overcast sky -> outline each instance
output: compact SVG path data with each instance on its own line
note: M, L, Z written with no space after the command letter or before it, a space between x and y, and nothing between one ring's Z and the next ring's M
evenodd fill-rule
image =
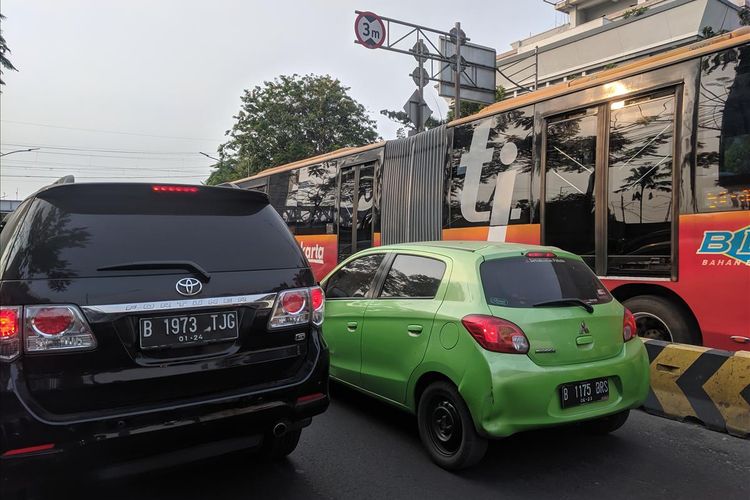
M511 42L562 24L565 17L541 0L497 0L480 2L380 0L231 1L155 0L2 0L3 33L12 52L10 59L20 72L4 73L0 107L0 143L3 153L27 147L40 147L39 151L7 154L0 165L0 196L6 199L22 198L55 179L72 172L80 181L112 179L197 183L207 177L212 161L198 154L202 151L214 156L239 107L241 91L283 74L329 74L340 79L378 122L378 131L386 140L395 137L396 126L378 114L379 109L400 109L416 87L408 75L416 65L411 57L381 50L369 50L354 44L354 9L369 10L382 15L448 31L457 20L473 42L507 51ZM437 118L446 113L446 104L430 86L425 99Z

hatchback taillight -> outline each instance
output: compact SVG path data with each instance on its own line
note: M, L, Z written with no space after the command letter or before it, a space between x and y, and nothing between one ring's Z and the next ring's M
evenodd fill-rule
M462 318L462 323L466 329L483 348L494 352L526 354L529 349L529 343L527 338L523 331L518 326L511 322L494 316L482 315L470 315Z
M22 310L22 306L0 306L0 360L11 361L20 354L20 340L21 332Z
M25 349L26 353L39 353L57 351L88 350L96 347L96 340L88 324L78 308L73 305L46 305L42 306L25 306L24 311L24 329Z
M623 338L625 342L629 341L636 337L637 337L637 327L635 318L633 314L629 309L625 308L624 310L623 327Z
M269 328L273 329L304 324L311 322L318 326L322 324L324 313L324 298L323 289L317 287L288 290L280 292L277 297L269 323Z

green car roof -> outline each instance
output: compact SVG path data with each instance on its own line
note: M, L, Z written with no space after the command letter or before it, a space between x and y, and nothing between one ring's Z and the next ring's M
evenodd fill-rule
M524 254L530 251L548 251L567 256L574 256L556 247L516 243L477 241L429 241L427 242L420 242L388 245L371 248L372 251L382 250L393 251L425 251L452 256L467 253L472 253L487 258L496 258Z

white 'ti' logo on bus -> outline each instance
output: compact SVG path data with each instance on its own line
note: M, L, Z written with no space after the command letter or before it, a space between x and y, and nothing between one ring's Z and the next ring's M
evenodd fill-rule
M516 169L509 169L497 175L493 203L491 211L477 211L476 207L479 193L482 170L484 165L492 161L494 148L488 146L489 136L494 120L488 119L481 121L474 130L469 150L461 156L460 165L466 168L463 190L461 196L461 212L464 219L468 222L482 222L489 221L491 226L506 226L509 221L514 186L517 173ZM500 162L505 165L511 165L517 157L518 153L516 145L512 142L506 142L500 150Z

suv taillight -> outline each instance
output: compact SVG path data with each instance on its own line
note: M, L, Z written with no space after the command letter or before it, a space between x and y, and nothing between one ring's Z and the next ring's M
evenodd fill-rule
M528 352L529 348L529 342L523 331L516 325L506 320L494 316L482 315L470 315L462 318L462 323L466 329L482 347L490 351L506 353L517 353L524 354Z
M44 305L42 306L24 306L24 334L25 352L34 353L58 351L86 350L96 348L96 341L92 331L78 308L73 305Z
M324 318L325 300L324 292L321 287L316 286L310 289L312 313L312 323L319 326L323 323Z
M324 305L325 301L323 292L321 288L317 287L288 290L283 291L278 294L269 323L269 328L272 329L305 324L311 322L318 326L322 324L324 313Z
M20 353L20 345L22 310L22 306L0 306L0 360L7 361L11 361L17 357Z
M77 306L73 305L42 305L38 306L6 306L0 307L0 360L11 361L21 354L21 337L24 341L25 353L39 353L59 351L89 350L95 348L97 344L92 331Z
M637 336L637 327L635 318L633 314L629 309L625 308L624 310L623 327L623 338L625 342L629 341Z

